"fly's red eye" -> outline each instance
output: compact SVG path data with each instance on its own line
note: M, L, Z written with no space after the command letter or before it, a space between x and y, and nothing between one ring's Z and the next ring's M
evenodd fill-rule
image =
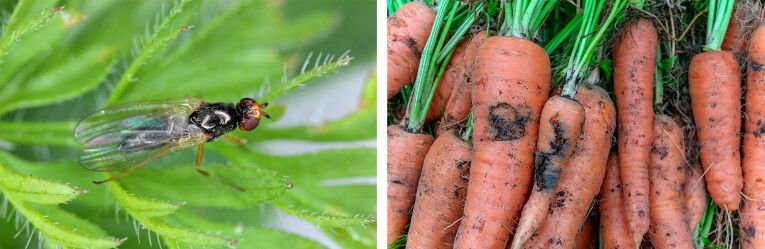
M259 119L251 118L249 119L245 119L242 123L241 121L240 128L241 128L245 131L249 131L253 130L257 127L259 123Z
M252 105L256 103L256 101L250 98L242 98L239 103L241 107L242 106L247 107L251 107Z

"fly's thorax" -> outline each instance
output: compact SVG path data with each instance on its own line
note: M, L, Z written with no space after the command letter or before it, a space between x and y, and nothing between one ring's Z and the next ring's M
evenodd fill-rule
M203 104L189 116L189 122L200 128L204 133L210 137L207 141L212 141L225 134L234 130L237 126L240 118L233 104L227 103L216 102L214 103L205 103Z

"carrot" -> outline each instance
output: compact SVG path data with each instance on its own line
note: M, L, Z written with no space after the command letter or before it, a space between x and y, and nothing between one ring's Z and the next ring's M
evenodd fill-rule
M432 28L436 16L434 11L422 1L414 1L404 5L399 9L388 19L387 26L387 51L388 56L387 61L387 98L389 99L394 95L400 91L400 88L413 82L417 73L421 55Z
M471 92L472 84L470 76L473 69L474 59L479 47L487 37L486 31L482 31L471 38L469 43L462 58L460 65L462 67L461 74L457 79L459 83L452 91L449 95L444 108L444 112L436 131L437 136L445 132L446 130L458 128L460 123L464 122L468 115L472 106L471 97Z
M410 210L415 200L416 189L420 176L425 156L435 139L431 135L425 134L418 134L406 131L404 128L398 125L393 125L388 127L387 132L387 151L388 157L387 170L388 174L387 179L387 243L389 244L398 240L400 236L405 234L405 228L410 220Z
M740 202L739 193L743 187L739 151L740 140L738 135L740 131L740 100L741 92L739 71L736 60L731 52L725 51L715 51L698 54L691 61L689 71L689 86L694 115L699 141L701 145L700 150L702 164L707 172L705 176L707 187L716 204L722 208L732 211L737 210Z
M743 138L742 155L743 153L742 165L744 184L743 192L746 198L740 213L741 217L740 223L742 248L758 248L765 247L765 201L765 170L762 166L765 161L765 111L761 109L765 106L765 98L762 94L765 90L763 83L765 79L765 26L761 25L755 30L750 41L748 67L746 83L745 107L746 115L744 121L745 132Z
M657 45L658 41L656 27L647 19L640 18L626 25L621 31L613 48L614 82L614 88L618 118L618 147L620 163L620 180L623 184L625 212L626 218L635 244L639 244L648 229L650 221L648 167L651 141L653 137L652 133L653 111L652 107L653 81L656 68Z
M722 51L730 51L738 56L745 56L748 41L755 27L754 23L757 18L756 13L758 8L756 4L748 4L744 1L740 1L735 4L729 21L729 25L726 31L721 47Z
M594 220L595 216L593 215L588 215L584 222L580 231L576 238L575 249L598 249L598 234L596 226L597 222Z
M624 200L621 181L620 183L619 160L617 153L612 153L609 157L605 177L601 189L598 205L598 209L600 213L601 233L604 249L615 249L636 248L634 239L630 233L627 222L623 213L624 209Z
M603 22L599 24L600 12L607 1L589 1L584 3L581 22L573 22L574 26L578 25L579 33L576 37L569 62L563 72L565 78L560 97L552 97L544 107L555 106L557 99L574 99L579 102L584 109L577 109L576 121L575 125L584 125L583 132L572 130L562 130L563 136L572 141L567 153L559 159L547 156L537 157L536 165L543 165L547 161L566 166L561 169L557 168L555 174L549 174L546 169L538 167L536 174L544 177L536 177L534 191L525 207L511 248L571 248L575 246L577 234L583 223L603 178L607 155L611 145L611 139L615 126L614 108L606 92L599 88L586 84L576 84L585 80L598 45L626 5L626 1L616 1ZM548 147L555 144L543 139L549 133L543 125L540 129L540 138L537 153L543 155L549 151ZM547 179L553 179L559 182L558 187L552 186L542 195L539 187L549 185ZM542 126L548 119L543 109ZM544 196L544 201L537 201L538 196ZM531 235L531 241L525 242Z
M430 134L418 134L422 129L427 111L442 73L452 54L451 40L445 45L445 38L451 30L451 25L459 8L466 10L468 6L462 6L453 0L446 0L439 3L435 21L423 51L421 62L414 85L406 116L401 126L389 126L388 131L388 218L387 236L389 245L394 246L399 245L399 240L410 220L409 213L414 203L416 190L426 154L435 139ZM461 26L469 26L473 19L472 14L468 14ZM453 32L455 37L460 37L464 34L460 30ZM442 52L445 56L443 60L438 60Z
M712 198L717 205L724 210L733 211L738 209L741 199L739 195L743 187L740 153L739 154L740 140L739 135L741 123L741 88L740 71L734 54L728 51L720 51L720 46L732 8L733 0L709 0L716 2L709 5L718 7L709 9L709 25L707 25L707 44L704 48L705 52L695 55L691 61L688 74L690 98L699 141L701 161L704 168L707 188Z
M450 60L447 65L433 97L431 105L426 117L426 122L434 121L440 119L444 113L444 109L451 93L458 88L461 84L464 68L462 63L468 47L469 39L463 39L456 47Z
M538 124L542 108L548 96L551 78L550 60L543 48L528 40L540 26L545 17L555 4L555 0L529 2L519 1L509 2L504 6L507 20L497 36L487 38L480 47L475 59L475 67L470 77L473 82L471 98L474 106L473 115L475 124L473 129L474 155L464 212L454 245L454 249L481 248L504 248L507 244L511 231L515 225L528 192L534 159L533 151L537 140ZM511 16L526 18L515 23L510 22Z
M685 196L685 212L691 231L694 232L703 217L706 207L706 187L703 178L703 170L700 163L698 160L688 172L686 179L684 190Z
M455 248L504 248L524 202L531 178L533 159L533 150L536 141L539 116L549 90L551 71L549 59L541 47L525 39L520 38L495 36L485 40L476 57L477 63L471 78L475 80L472 90L472 102L476 105L474 109L475 125L473 134L475 154L472 166L464 217L455 242Z
M558 185L564 165L571 157L581 132L584 121L584 109L578 101L560 96L553 96L545 104L541 114L534 169L535 173L533 189L531 194L523 208L515 235L512 242L512 248L516 249L521 247L544 222L554 193Z
M413 209L412 218L407 241L407 248L452 248L454 239L462 214L467 184L467 174L472 158L472 146L457 136L454 130L450 130L436 139L425 157L424 164L417 191L417 196Z
M578 139L577 146L563 170L559 186L555 191L555 198L544 223L524 246L526 248L571 248L575 245L577 233L590 210L591 204L600 190L606 169L608 155L611 147L612 135L615 129L616 119L615 109L606 91L599 87L587 84L581 84L577 90L576 99L582 104L585 110L585 120L582 134Z
M655 115L653 130L654 137L650 160L649 176L650 182L650 203L651 207L650 220L651 221L648 234L652 244L655 248L694 248L692 233L684 213L685 206L683 193L686 174L683 134L682 130L670 116L664 115Z

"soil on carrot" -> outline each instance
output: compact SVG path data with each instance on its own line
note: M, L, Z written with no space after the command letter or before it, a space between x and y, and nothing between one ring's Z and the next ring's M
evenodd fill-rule
M564 130L556 117L553 117L550 121L553 127L553 131L555 135L555 139L550 142L550 151L543 151L538 154L535 159L534 172L534 181L541 190L545 192L554 191L558 184L563 169L559 169L552 172L547 172L547 168L550 164L551 158L559 158L564 156L562 152L566 149L564 146L568 147L567 139L563 137Z
M530 121L531 113L530 107L512 105L507 103L500 103L489 107L489 120L492 124L492 129L487 132L494 139L491 141L510 141L520 139L526 135L526 124Z

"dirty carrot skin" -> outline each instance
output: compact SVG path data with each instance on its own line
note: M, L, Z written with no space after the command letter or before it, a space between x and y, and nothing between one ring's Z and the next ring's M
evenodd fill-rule
M757 4L748 5L743 2L736 2L729 21L729 25L726 31L725 36L721 45L721 49L724 51L732 51L737 57L742 56L746 56L745 51L746 53L747 44L753 31L756 27L755 23L756 19Z
M507 2L504 7L505 21L498 32L499 36L488 37L480 47L475 59L476 63L470 78L473 83L471 97L474 106L473 111L474 124L473 128L474 154L463 219L460 225L454 245L454 249L483 248L492 248L501 249L507 246L511 231L517 221L530 186L540 115L544 104L547 100L551 81L551 71L549 57L543 48L529 40L557 1L553 0L519 1ZM510 22L513 18L518 22Z
M731 211L737 210L741 199L739 194L743 186L739 149L740 143L739 133L741 124L740 113L741 100L740 73L734 54L728 51L714 51L698 54L691 60L689 71L689 86L694 116L700 147L701 162L706 171L705 177L708 190L717 205L724 209Z
M740 227L742 248L760 248L765 247L765 201L765 168L763 164L765 160L765 113L762 109L765 105L765 85L762 84L765 80L765 26L760 25L755 31L749 44L749 58L746 85L745 105L746 115L744 121L745 130L743 138L742 155L743 153L742 165L744 184L743 192L746 197L740 213L741 217Z
M534 173L534 182L532 192L523 208L511 247L515 249L520 248L544 222L554 193L558 185L564 165L571 157L581 133L585 112L581 104L575 100L559 96L553 96L545 103L541 116L539 126L539 135L535 154Z
M425 120L427 122L434 121L441 118L450 95L452 91L460 86L464 72L463 73L464 67L462 62L468 47L469 39L463 39L457 46L454 51L451 58L446 67L437 87Z
M685 200L685 215L692 233L694 232L699 223L702 219L706 208L707 195L705 182L703 178L703 170L699 161L692 167L688 171L684 188Z
M464 217L460 226L454 248L504 248L509 238L510 230L514 227L526 197L531 179L534 156L533 151L537 137L539 117L550 87L551 73L549 58L541 47L523 38L494 36L485 40L476 57L477 62L472 77L474 84L472 90L472 101L475 105L474 112L475 123L473 136L475 155L472 166Z
M706 44L703 52L694 56L690 63L688 77L691 102L700 148L701 161L704 168L707 188L716 205L724 210L731 211L738 210L741 199L740 195L743 185L741 166L740 148L741 144L739 135L741 123L741 83L740 72L737 62L733 53L729 51L721 51L721 45L734 2L734 0L710 0L708 19Z
M600 213L601 234L603 241L603 249L615 249L636 248L635 242L630 233L627 222L623 213L624 209L623 203L625 199L623 196L622 185L620 181L619 160L617 153L612 153L609 157L605 177L601 188L598 205L598 209Z
M419 180L425 157L434 140L433 136L426 134L420 134L409 132L399 125L393 125L388 127L387 134L387 175L387 245L399 239L401 235L406 235L405 226L409 224L411 208L415 200L416 189Z
M472 109L471 94L472 84L470 76L474 67L475 60L474 60L480 46L487 37L486 31L481 31L470 39L468 46L460 64L462 66L461 77L456 78L461 82L452 90L444 107L444 112L435 134L439 136L447 130L451 129L455 129L459 127L460 123L464 123L469 114L471 107Z
M650 146L653 136L652 132L653 112L652 105L653 83L656 66L657 44L657 32L652 22L646 19L640 18L624 26L621 31L614 46L613 60L614 64L614 88L618 117L618 147L620 162L620 180L623 184L625 211L625 215L636 244L641 241L649 226L650 221L648 167L649 162Z
M598 249L598 232L597 223L594 219L595 216L589 215L585 220L576 238L576 241L574 249Z
M671 117L666 115L655 115L653 130L654 137L651 155L651 161L649 170L650 188L651 221L648 234L652 244L656 248L694 248L692 233L684 212L685 205L683 192L686 175L686 167L684 155L683 131Z
M399 9L388 19L387 26L388 30L387 43L387 98L389 99L394 95L400 91L400 88L413 82L417 73L421 54L432 29L436 13L422 1L414 1L404 5Z
M616 127L616 117L615 108L607 92L599 87L587 84L580 84L577 90L576 98L583 106L585 110L585 120L582 132L572 155L564 167L559 185L554 194L554 198L549 212L545 221L524 246L524 248L572 248L575 244L577 234L589 211L591 204L600 190L605 172L607 160L611 146L613 133ZM619 207L619 214L624 214Z
M457 136L454 130L450 130L437 138L426 155L417 191L417 196L413 209L411 223L408 235L406 248L452 248L455 235L459 225L459 221L462 216L469 169L472 158L472 146Z

